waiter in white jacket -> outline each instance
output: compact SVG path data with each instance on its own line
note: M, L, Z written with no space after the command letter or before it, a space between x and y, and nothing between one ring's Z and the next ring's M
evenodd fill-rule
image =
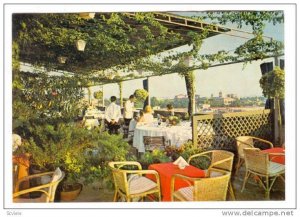
M124 121L126 126L129 126L129 124L133 117L134 111L134 107L135 97L134 95L130 95L129 99L125 102L124 111Z
M116 104L116 102L117 98L114 96L112 96L110 105L106 108L105 115L105 119L108 126L109 133L112 134L118 134L118 131L120 127L120 118L122 118L121 114L121 110L120 106Z

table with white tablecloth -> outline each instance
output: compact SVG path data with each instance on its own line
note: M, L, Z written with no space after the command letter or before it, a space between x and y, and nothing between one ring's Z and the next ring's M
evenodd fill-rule
M95 127L98 127L100 124L98 120L99 119L85 119L84 122L84 126L88 129L90 130L91 129Z
M134 131L133 144L134 147L138 149L138 152L145 152L145 148L143 140L144 135L145 136L164 136L166 140L170 142L170 146L171 145L179 147L180 146L190 139L192 139L192 127L190 126L190 122L183 122L178 125L174 126L167 126L163 123L159 126L157 123L143 124L138 123Z
M85 116L92 116L96 119L104 119L105 115L104 112L101 111L96 109L88 109L85 114Z

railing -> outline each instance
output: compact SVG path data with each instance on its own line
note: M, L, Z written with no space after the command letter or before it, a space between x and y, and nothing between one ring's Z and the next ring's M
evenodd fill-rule
M259 137L273 142L272 127L272 116L270 110L257 110L259 111L240 112L219 114L201 115L193 115L193 141L194 145L202 149L217 148L235 150L235 139L237 136L248 135Z

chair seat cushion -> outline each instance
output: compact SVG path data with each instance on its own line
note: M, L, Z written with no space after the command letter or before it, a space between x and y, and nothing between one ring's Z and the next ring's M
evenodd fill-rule
M279 173L283 173L285 170L285 165L270 161L269 172L270 176L271 175L275 174L274 175Z
M177 194L179 197L179 194L181 198L182 196L185 200L189 201L193 201L193 195L194 187L192 186L188 187L180 188L176 193L175 191L175 195Z
M214 177L218 177L224 175L224 173L218 171L214 171L214 170L209 172L209 170L204 170L206 175L204 176L206 177L210 177L210 178Z
M130 181L129 184L129 190L130 194L137 194L145 192L157 187L157 184L151 180L145 177L141 176L136 178L135 178Z
M61 178L62 174L62 172L59 167L57 168L56 169L52 177L52 178L51 182L55 182L59 180Z

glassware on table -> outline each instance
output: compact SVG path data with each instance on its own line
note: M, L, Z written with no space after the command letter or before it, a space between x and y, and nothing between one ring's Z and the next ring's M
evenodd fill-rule
M157 114L158 127L159 126L160 126L162 121L161 118L160 114Z

